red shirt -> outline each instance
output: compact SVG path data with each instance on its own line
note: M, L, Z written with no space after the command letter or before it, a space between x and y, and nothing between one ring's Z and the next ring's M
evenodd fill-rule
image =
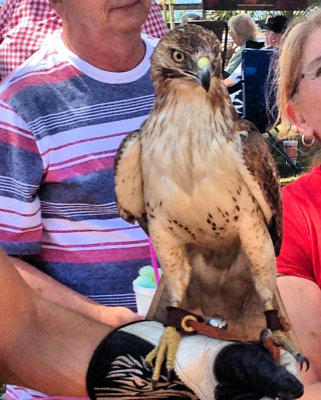
M16 68L40 47L46 38L61 29L62 23L61 19L52 8L47 0L6 0L0 12L0 72L2 79ZM149 15L142 28L143 32L151 36L159 38L163 36L167 31L167 27L162 17L161 11L158 5L152 1Z
M282 192L283 196L284 220L283 238L280 256L277 259L278 272L283 274L292 275L315 281L321 289L321 164L309 173L301 177L296 181L284 187Z

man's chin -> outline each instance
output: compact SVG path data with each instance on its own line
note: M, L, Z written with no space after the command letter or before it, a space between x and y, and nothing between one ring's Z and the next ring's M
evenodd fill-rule
M148 16L149 12L143 4L139 3L137 6L129 8L120 8L113 11L115 17L117 14L117 30L126 31L131 32L140 31L142 27Z
M124 33L129 33L133 34L138 33L140 34L142 27L146 19L142 19L140 14L140 18L136 18L133 16L130 17L124 20L125 23L120 23L118 26L118 31L122 31Z

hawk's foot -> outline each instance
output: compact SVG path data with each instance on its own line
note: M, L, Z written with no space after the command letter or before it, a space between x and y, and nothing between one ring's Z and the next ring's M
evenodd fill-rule
M272 332L270 329L264 329L260 335L260 340L264 347L268 349L273 357L277 359L279 358L279 352L278 348L281 347L293 355L298 362L302 371L304 364L306 364L306 371L309 369L310 365L309 359L302 355L296 345L292 341L284 332L280 330L276 330Z
M175 327L169 326L165 330L160 339L159 345L153 349L150 353L147 354L145 360L148 364L152 364L152 363L155 358L155 363L153 371L152 381L154 386L156 386L160 376L162 365L166 357L166 367L169 380L170 379L174 368L175 358L179 343L181 338L181 334L177 330Z

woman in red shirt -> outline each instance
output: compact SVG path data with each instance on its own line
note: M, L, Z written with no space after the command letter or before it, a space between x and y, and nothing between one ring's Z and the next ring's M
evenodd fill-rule
M311 364L310 371L302 373L302 380L305 385L305 395L301 398L305 400L321 398L321 260L321 164L306 175L284 188L283 193L284 217L284 234L280 256L278 258L278 271L280 275L278 283L282 298L302 348L303 354L309 358ZM283 124L290 123L296 126L303 135L303 143L313 140L321 141L321 13L317 13L297 23L287 33L280 53L280 76L278 93L279 107Z

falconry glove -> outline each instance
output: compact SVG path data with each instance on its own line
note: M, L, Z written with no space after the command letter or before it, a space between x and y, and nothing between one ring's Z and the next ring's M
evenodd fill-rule
M153 399L226 400L266 400L272 398L292 399L299 398L303 393L303 386L296 377L297 371L295 358L285 350L281 349L281 361L279 365L263 347L245 342L232 342L207 337L202 335L184 336L180 342L176 357L173 376L169 380L164 366L156 387L152 383L153 367L145 363L145 356L157 344L165 328L160 323L153 321L143 321L127 325L112 332L98 346L91 360L87 375L87 388L90 398L94 400L101 398L118 400L129 399Z

